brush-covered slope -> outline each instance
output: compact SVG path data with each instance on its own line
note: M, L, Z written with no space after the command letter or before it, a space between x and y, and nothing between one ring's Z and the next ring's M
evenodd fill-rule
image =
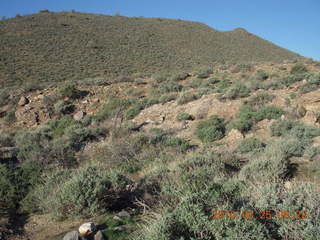
M201 23L177 20L138 18L134 18L66 12L62 13L53 13L49 12L17 17L0 22L0 86L6 86L20 84L27 81L54 82L66 80L77 80L88 77L129 75L135 73L151 73L166 70L170 71L181 70L189 70L196 65L207 65L217 61L245 62L249 61L262 62L268 61L277 62L287 59L301 58L299 55L279 47L241 29L225 32L215 30Z

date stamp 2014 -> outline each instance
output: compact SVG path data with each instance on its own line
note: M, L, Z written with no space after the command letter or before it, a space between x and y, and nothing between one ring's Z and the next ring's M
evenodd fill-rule
M212 214L210 219L214 220L229 219L241 219L250 220L254 219L267 220L271 220L275 218L279 219L280 220L303 220L308 218L308 214L307 211L303 210L298 211L280 210L262 210L258 211L248 210L237 211L231 210L214 210L213 209Z

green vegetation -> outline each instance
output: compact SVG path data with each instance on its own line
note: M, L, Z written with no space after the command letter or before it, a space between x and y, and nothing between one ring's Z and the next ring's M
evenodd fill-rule
M192 101L196 100L200 97L197 94L186 92L182 93L181 93L177 100L177 103L180 105L185 104Z
M193 120L195 119L193 115L192 117L192 115L185 112L183 112L179 113L176 117L176 120L180 121L187 120Z
M235 84L237 85L230 87L223 96L223 98L230 99L235 99L243 97L246 97L250 95L250 89L243 84L239 83Z
M302 64L297 64L293 66L290 71L291 74L302 74L308 72L308 70L306 66Z
M70 83L66 83L66 84L60 87L58 94L59 95L63 98L76 99L80 98L81 96L81 91L77 89L75 84Z
M254 138L247 138L242 141L241 142L238 147L238 151L243 154L246 153L252 152L255 153L263 150L266 145L258 139L253 137Z
M237 118L232 121L228 124L228 128L231 129L237 129L241 131L242 132L246 132L250 130L255 123L260 121L264 119L275 119L279 118L284 114L283 110L277 107L270 105L272 106L265 106L257 110L254 109L248 106L244 105L245 106L242 106L237 116Z
M1 26L3 33L0 43L3 48L2 55L7 57L1 62L0 87L25 85L32 81L37 82L37 86L47 83L53 84L66 81L78 81L84 79L103 77L111 80L115 77L124 76L130 76L137 73L152 74L164 72L187 72L205 65L209 63L230 61L239 63L258 62L277 62L302 58L300 56L246 32L237 31L219 32L201 23L167 19L137 18L131 18L119 16L107 16L91 14L63 12L59 13L50 12L23 16L2 21ZM239 64L239 70L251 69L250 64ZM167 77L173 80L183 79L186 75ZM21 29L27 34L22 38L17 36ZM208 73L199 71L201 77L206 77ZM26 52L22 57L20 52ZM45 57L50 55L50 61ZM33 28L34 23L39 27ZM190 34L191 29L194 34Z
M198 124L196 132L197 135L200 140L205 143L214 142L212 141L218 140L224 137L225 135L225 124L224 120L215 115L213 115L207 120L203 120Z

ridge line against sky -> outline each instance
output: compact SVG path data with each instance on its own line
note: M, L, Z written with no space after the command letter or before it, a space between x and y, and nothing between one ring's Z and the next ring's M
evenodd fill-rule
M224 31L228 31L237 28L243 28L252 33L275 44L309 58L320 60L320 0L271 0L267 1L247 0L200 0L196 1L180 0L164 0L160 1L140 0L92 0L88 1L84 0L57 0L53 1L33 0L24 1L18 0L0 0L0 16L13 17L17 14L25 15L39 12L40 10L47 9L54 12L75 10L79 12L96 13L111 15L119 14L124 16L133 17L155 17L177 19L201 22L217 30Z

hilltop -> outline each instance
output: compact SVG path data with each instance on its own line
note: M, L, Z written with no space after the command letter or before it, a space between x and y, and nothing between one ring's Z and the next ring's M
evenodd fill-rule
M29 83L54 83L69 80L78 80L95 77L109 77L126 76L134 74L147 74L164 71L172 72L180 70L190 71L199 66L210 65L215 62L278 62L303 58L296 54L273 44L252 34L241 28L224 32L218 31L202 23L170 19L112 16L71 12L41 12L37 14L22 16L0 21L0 86L4 87Z

